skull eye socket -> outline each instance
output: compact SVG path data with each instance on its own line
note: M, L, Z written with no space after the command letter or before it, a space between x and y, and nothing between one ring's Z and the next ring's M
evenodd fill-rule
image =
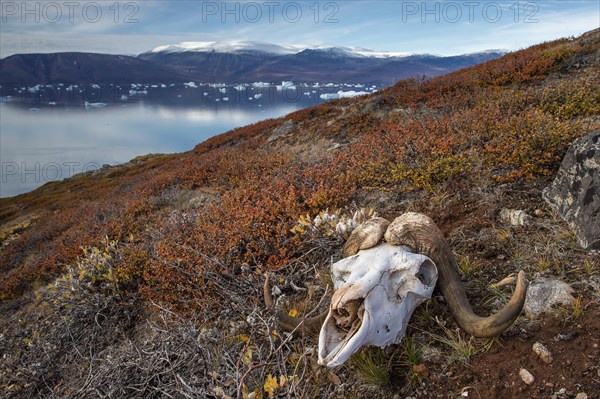
M436 283L437 279L437 270L435 266L431 260L426 260L421 264L418 272L416 276L424 286L430 287Z

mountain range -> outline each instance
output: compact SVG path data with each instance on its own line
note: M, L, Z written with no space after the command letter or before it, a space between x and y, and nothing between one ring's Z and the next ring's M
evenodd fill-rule
M334 83L361 83L388 86L403 78L439 75L496 58L505 53L499 50L445 57L426 54L410 54L395 52L383 52L351 47L303 46L284 46L263 42L236 41L232 42L186 42L174 45L165 45L135 56L71 52L40 54L16 54L0 60L0 84L96 83L100 84L139 83L174 83L192 81L208 83L215 82L223 83L274 82L289 80L299 83L329 82Z

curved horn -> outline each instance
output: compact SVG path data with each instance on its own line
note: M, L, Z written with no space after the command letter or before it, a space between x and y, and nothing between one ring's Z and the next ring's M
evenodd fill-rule
M458 274L458 266L455 258L439 229L429 217L416 213L405 213L393 221L385 233L386 242L396 245L406 245L412 248L415 252L423 254L431 258L437 266L439 274L438 285L458 325L469 334L478 337L492 337L498 335L508 328L520 314L524 304L527 288L527 282L523 271L519 272L515 290L510 300L502 310L488 317L480 317L473 312Z
M328 310L316 316L308 318L300 318L292 317L283 311L276 309L274 303L270 290L269 277L267 275L263 289L264 300L267 308L273 311L277 319L280 326L286 331L291 332L295 331L306 332L318 332L328 313Z
M355 255L359 250L372 248L378 244L382 239L390 223L387 219L377 217L368 220L356 227L345 244L343 250L343 258Z

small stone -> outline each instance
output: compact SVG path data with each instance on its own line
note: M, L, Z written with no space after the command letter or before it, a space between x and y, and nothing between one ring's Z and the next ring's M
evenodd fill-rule
M588 399L588 397L587 393L583 392L581 392L576 395L575 399Z
M507 208L500 210L500 218L503 223L508 224L512 226L522 226L526 225L530 217L524 211L520 210L506 209Z
M537 354L540 358L543 361L547 364L551 364L553 362L553 358L552 354L548 348L541 343L539 342L535 342L537 343L534 343L532 348L533 352Z
M540 217L544 215L544 212L540 209L536 209L534 212L535 216Z
M559 334L554 337L554 339L556 342L561 341L570 341L574 339L577 334L577 332L576 331L572 331L564 334Z
M527 370L523 368L521 368L519 372L519 375L525 384L530 385L531 385L534 383L535 379L533 375Z

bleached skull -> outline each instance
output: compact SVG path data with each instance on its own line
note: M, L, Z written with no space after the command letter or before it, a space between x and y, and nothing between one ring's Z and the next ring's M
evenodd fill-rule
M479 316L473 312L460 278L456 259L440 231L431 218L419 213L408 212L394 219L392 223L382 218L369 219L356 228L345 243L342 253L344 259L331 266L335 290L329 310L312 317L294 317L275 307L267 276L263 288L264 301L268 308L273 310L281 327L287 331L306 333L320 330L319 341L319 363L331 367L341 364L363 345L385 346L400 341L404 335L408 321L417 305L431 296L439 274L439 288L457 324L467 333L477 337L494 337L509 328L519 315L523 307L527 291L527 281L523 271L519 271L515 290L509 302L495 313L486 317Z
M356 255L345 258L332 265L332 276L335 290L328 313L319 335L319 364L331 367L342 364L363 345L374 345L382 347L399 342L404 335L407 324L415 308L424 301L430 298L437 280L437 268L433 261L425 255L412 253L408 247L383 243L372 248L361 250Z

